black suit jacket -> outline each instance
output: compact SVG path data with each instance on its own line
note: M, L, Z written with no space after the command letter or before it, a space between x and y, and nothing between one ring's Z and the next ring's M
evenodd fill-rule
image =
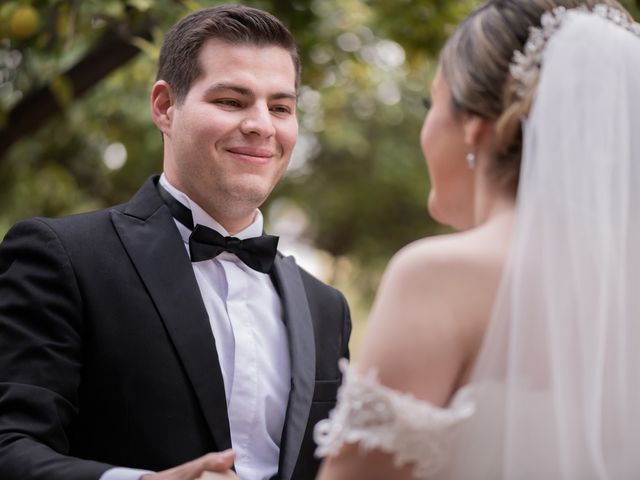
M212 332L191 265L175 223L156 190L156 178L148 180L128 203L111 209L57 219L34 219L19 223L10 230L0 248L0 479L95 480L112 465L161 470L231 446L224 387ZM348 308L343 296L300 269L292 258L276 257L272 278L282 300L291 358L291 389L283 434L278 479L312 479L319 465L313 454L312 428L334 406L339 379L338 358L348 356L348 341L351 327Z

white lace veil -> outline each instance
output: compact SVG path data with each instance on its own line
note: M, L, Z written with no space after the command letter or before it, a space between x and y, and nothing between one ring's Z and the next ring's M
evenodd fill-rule
M477 402L477 416L466 428L455 451L452 478L559 479L640 479L640 36L596 14L573 10L566 13L558 30L546 41L536 97L524 126L524 144L513 243L488 332L469 389Z

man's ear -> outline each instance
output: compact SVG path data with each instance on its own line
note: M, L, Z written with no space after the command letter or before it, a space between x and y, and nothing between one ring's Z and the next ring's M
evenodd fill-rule
M165 135L169 135L175 106L175 96L169 84L163 80L159 80L152 87L150 100L151 104L151 113L153 121L161 132Z

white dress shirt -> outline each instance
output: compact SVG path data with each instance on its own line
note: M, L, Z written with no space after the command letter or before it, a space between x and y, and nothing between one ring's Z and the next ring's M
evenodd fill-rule
M232 253L224 252L213 259L191 264L208 314L224 382L232 444L236 454L235 469L241 480L265 480L277 473L281 439L290 388L290 360L287 333L283 322L281 301L268 274L258 272L247 266ZM226 236L228 232L185 194L173 187L163 174L159 183L175 198L192 211L193 223L207 226ZM104 473L100 480L137 480L144 471L129 469L115 468ZM234 236L243 239L259 236L263 234L263 216L258 209L252 224ZM188 241L191 231L175 220L188 253Z

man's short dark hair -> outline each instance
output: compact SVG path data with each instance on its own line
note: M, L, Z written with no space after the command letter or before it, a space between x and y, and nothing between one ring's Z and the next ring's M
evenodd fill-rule
M296 73L296 89L299 85L301 68L299 56L293 35L282 22L272 15L259 9L238 5L219 5L194 12L185 17L177 23L166 33L160 53L156 80L165 80L174 91L178 104L183 101L193 83L202 72L199 62L199 54L204 43L211 39L218 39L233 45L272 46L281 47L290 53Z

